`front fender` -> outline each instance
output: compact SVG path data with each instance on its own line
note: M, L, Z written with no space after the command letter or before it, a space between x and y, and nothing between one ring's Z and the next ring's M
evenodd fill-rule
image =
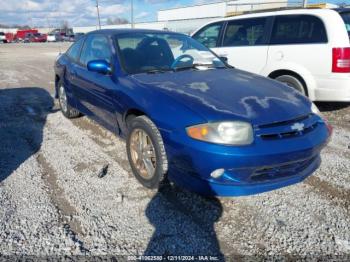
M125 134L125 114L130 110L134 110L141 111L151 119L162 132L172 132L186 127L192 125L206 122L206 120L187 106L182 103L180 103L168 95L161 92L151 86L145 85L129 77L125 77L119 81L120 87L122 91L118 94L116 98L118 104L117 106L121 108L118 111L122 112L119 117L119 122L123 122L124 127L121 131Z

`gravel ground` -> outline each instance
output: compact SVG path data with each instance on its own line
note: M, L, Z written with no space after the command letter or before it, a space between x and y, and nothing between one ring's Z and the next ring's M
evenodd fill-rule
M253 260L257 258L289 260L302 258L317 259L350 259L350 108L349 104L329 103L318 103L319 107L334 126L334 136L322 155L323 161L321 168L312 176L302 183L278 190L250 197L207 199L167 183L157 192L143 189L132 176L127 160L124 141L84 117L71 121L63 117L52 97L54 87L52 66L59 50L67 50L68 44L22 44L0 45L0 248L0 256L31 255L44 257L62 255L86 255L91 256L114 255L214 255L220 260L231 261L235 259ZM97 174L107 164L108 169L106 176L100 179Z

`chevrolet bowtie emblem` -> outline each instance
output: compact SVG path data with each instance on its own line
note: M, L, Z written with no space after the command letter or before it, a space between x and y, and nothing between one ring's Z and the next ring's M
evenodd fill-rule
M300 132L304 130L304 126L306 126L302 123L296 123L292 125L291 128L293 130L298 131Z

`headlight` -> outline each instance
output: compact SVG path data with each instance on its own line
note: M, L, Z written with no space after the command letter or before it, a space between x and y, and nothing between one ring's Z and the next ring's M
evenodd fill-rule
M252 126L250 123L238 121L226 121L228 122L209 123L193 126L186 129L188 134L191 138L203 141L220 144L235 145L247 145L253 143L253 131Z
M321 113L318 108L314 103L312 103L311 108L312 113L316 114L317 115L321 115Z

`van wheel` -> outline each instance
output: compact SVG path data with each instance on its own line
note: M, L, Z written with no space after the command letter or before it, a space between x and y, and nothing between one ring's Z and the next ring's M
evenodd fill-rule
M69 105L66 93L65 88L61 82L59 82L58 85L58 98L61 111L65 117L70 118L75 118L79 116L80 114L80 112Z
M144 186L151 189L158 188L161 181L163 180L168 168L168 162L163 141L160 132L152 121L147 116L139 116L132 119L129 125L129 129L126 146L129 162L134 175L139 182Z
M295 89L304 95L307 96L306 88L302 81L296 77L289 75L283 75L275 78L275 80L279 81Z

